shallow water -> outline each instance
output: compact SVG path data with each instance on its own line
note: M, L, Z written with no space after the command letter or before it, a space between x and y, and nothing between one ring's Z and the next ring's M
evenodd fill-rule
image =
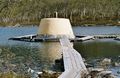
M8 38L16 36L26 35L31 34L36 34L37 32L38 27L37 26L33 27L0 27L0 46L2 51L0 57L3 61L0 60L1 64L2 62L6 62L6 64L4 64L0 65L4 67L7 64L14 64L15 66L16 67L10 69L18 72L26 70L30 67L31 68L35 70L42 70L42 69L59 71L60 70L59 68L55 68L55 61L56 59L60 59L61 57L60 45L59 42L40 43L34 43L26 42L14 41L8 40ZM110 40L112 39L106 40L107 39L103 39L101 40L93 40L82 42L75 42L74 44L74 48L81 53L82 56L87 60L93 60L97 58L111 58L113 59L118 57L119 55L120 57L120 41ZM77 35L89 35L106 34L120 34L120 27L107 27L99 26L97 27L73 27L74 33ZM6 59L7 58L2 56L7 56L8 53L9 55L14 57L7 57L11 59L8 62ZM0 69L0 71L5 71L5 69ZM8 50L7 51L5 50L4 49L4 48ZM9 70L9 65L8 68ZM2 59L3 57L4 59ZM3 52L4 51L6 52Z

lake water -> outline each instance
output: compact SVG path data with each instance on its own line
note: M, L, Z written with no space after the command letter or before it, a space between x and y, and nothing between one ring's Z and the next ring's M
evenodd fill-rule
M55 60L61 58L61 53L62 53L60 49L61 48L59 42L38 42L40 43L32 42L24 42L8 40L8 38L16 36L26 35L31 34L36 34L37 32L38 27L36 26L32 27L32 26L28 27L0 27L0 65L0 71L3 72L8 70L12 70L18 72L22 72L23 74L23 71L26 72L28 68L31 68L35 70L43 70L41 69L60 71L60 69L55 66ZM93 40L82 42L75 42L74 44L74 48L81 53L82 56L87 60L93 61L94 60L100 58L110 58L114 60L114 58L116 58L120 56L120 41L113 40L109 39L104 39L100 40ZM107 27L101 26L97 26L99 27L73 27L73 30L76 35L88 35L107 34L120 34L120 27L115 26L113 27L105 26ZM119 71L120 67L117 68ZM118 59L117 61L119 61Z

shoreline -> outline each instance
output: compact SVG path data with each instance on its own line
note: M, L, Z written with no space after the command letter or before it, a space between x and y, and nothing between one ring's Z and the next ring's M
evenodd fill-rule
M120 25L101 25L89 26L79 25L81 26L71 26L74 27L120 27ZM3 27L8 27L12 28L19 27L39 27L39 25L26 25L14 26L1 26L0 24L0 28Z
M81 25L72 25L72 27L106 27L107 26L112 27L116 26L114 27L119 27L120 25L120 24L83 24ZM1 25L0 23L0 27L29 27L33 26L31 27L39 26L39 24L21 24L18 26L12 25L6 24L8 25Z
M81 21L77 21L73 20L73 21L70 20L72 26L76 26L85 27L96 26L94 27L99 26L120 26L120 21L115 21L103 20L95 21L97 20L93 21L94 20L91 21L87 20ZM7 26L13 27L26 26L31 26L31 25L35 26L39 26L40 22L40 20L34 20L26 21L22 20L24 21L20 21L10 22L11 21L5 22L0 22L0 28L1 26L4 27L9 27Z

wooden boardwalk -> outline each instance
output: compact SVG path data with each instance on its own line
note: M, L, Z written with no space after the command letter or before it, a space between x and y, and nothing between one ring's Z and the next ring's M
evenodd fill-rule
M83 78L84 75L88 73L84 63L80 54L81 53L79 53L73 48L73 44L71 43L70 43L69 39L65 38L61 38L63 39L60 39L60 41L62 49L63 55L64 67L65 71L57 78Z

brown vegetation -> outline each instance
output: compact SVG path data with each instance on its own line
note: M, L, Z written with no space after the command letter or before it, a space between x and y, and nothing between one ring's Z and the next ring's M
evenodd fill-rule
M51 17L55 17L55 14L56 10L59 14L57 15L60 17L69 18L71 21L73 25L82 25L87 24L85 25L94 24L107 24L112 25L110 24L116 25L118 24L119 26L118 22L120 19L120 1L118 0L0 0L0 24L4 25L9 24L13 25L17 23L24 24L39 24L40 19L42 18Z

